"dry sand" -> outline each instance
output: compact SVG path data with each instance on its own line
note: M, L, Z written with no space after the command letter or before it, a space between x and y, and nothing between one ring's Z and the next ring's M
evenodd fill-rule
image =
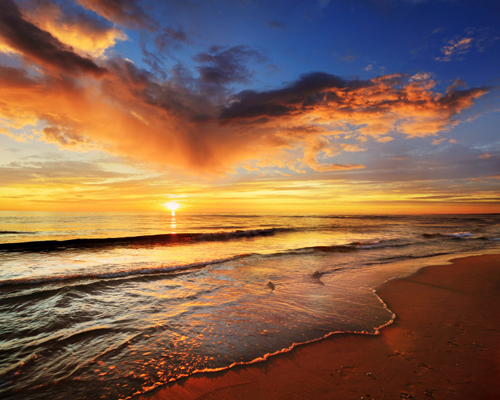
M273 357L265 362L237 367L221 372L196 375L170 384L140 398L150 400L237 399L323 399L358 400L429 399L500 400L500 254L455 259L452 265L426 267L408 278L391 281L378 288L377 293L398 316L393 324L383 329L378 336L346 334L334 335L325 340L297 347L293 351Z

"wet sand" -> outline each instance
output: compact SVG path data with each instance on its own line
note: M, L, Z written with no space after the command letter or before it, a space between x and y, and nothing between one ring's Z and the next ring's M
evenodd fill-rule
M500 400L500 254L455 259L452 265L426 267L408 278L390 281L377 289L377 293L397 316L393 324L381 330L379 335L338 334L317 342L297 347L290 352L275 356L264 362L234 368L221 372L196 375L162 387L139 398L144 400L245 399L321 399L358 400L429 399Z

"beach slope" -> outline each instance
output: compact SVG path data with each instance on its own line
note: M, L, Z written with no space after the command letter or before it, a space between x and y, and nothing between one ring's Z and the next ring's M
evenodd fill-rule
M436 399L491 400L500 398L500 255L484 255L453 260L451 265L426 267L410 277L387 282L377 289L377 293L397 316L393 324L381 330L380 335L339 334L317 342L297 347L290 352L275 356L265 362L236 367L222 372L195 375L172 383L140 397L145 400L244 399L353 399L377 400L386 399Z

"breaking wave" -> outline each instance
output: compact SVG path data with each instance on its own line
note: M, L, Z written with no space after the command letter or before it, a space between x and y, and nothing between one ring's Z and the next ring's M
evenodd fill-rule
M0 281L0 286L27 285L35 285L65 281L97 280L119 278L141 275L168 274L180 272L185 270L201 268L207 266L243 258L249 256L245 254L202 262L174 266L170 265L152 266L112 271L108 271L101 273L86 273L67 275L48 276L28 278L19 278Z
M65 240L32 241L28 242L12 243L0 243L0 251L34 252L53 251L81 248L113 247L128 246L135 246L139 247L156 246L179 244L194 241L219 241L244 238L248 238L260 236L271 236L277 233L293 231L293 229L285 228L270 228L266 229L239 230L233 231L209 233L190 233L149 235L128 237L96 238L84 238Z
M433 238L446 237L459 238L474 237L475 235L470 232L457 232L453 233L425 233L421 235L425 238Z

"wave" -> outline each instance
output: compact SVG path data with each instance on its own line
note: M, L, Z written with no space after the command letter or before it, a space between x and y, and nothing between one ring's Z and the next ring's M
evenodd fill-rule
M461 238L470 237L474 237L474 234L473 234L469 232L457 232L453 233L425 233L421 235L425 238L431 238L446 237Z
M347 215L336 215L314 214L308 214L304 215L288 215L287 218L303 218L307 219L307 218L330 219L360 219L364 220L369 219L379 219L388 220L404 218L408 219L415 218L414 216L406 215Z
M376 261L366 263L366 265L372 265L385 264L399 261L419 259L429 258L441 256L446 255L453 254L453 252L436 252L434 253L418 255L411 254L407 255L398 255L387 257L381 258Z
M250 257L269 258L275 257L338 253L347 253L380 249L406 247L425 242L396 239L370 239L372 240L357 241L342 245L330 245L314 246L288 249L270 253L251 253L239 254L223 258L178 265L152 265L148 263L137 263L129 265L128 269L115 265L101 265L107 270L102 272L82 272L74 274L31 277L7 279L0 282L0 287L27 285L37 285L55 283L63 281L72 281L77 282L84 281L103 280L138 279L144 276L181 273L183 271L202 268L207 266ZM277 232L293 231L292 229L275 228L266 229L196 234L161 235L124 238L123 243L131 243L135 240L141 244L155 242L162 243L161 238L166 237L172 240L208 241L227 240L260 236L273 235ZM407 259L415 259L450 254L446 252L439 252L426 255L421 254L397 255L382 258L375 262L370 262L366 265L397 261ZM432 234L422 234L427 238L444 237L463 238L472 237L479 240L499 241L500 238L475 237L469 232L459 232L451 234L436 233ZM113 238L109 239L76 239L84 243L98 241L118 240L123 238ZM9 245L23 245L27 243L0 244L0 249L4 248ZM30 245L38 243L46 244L46 242L26 242ZM56 243L74 243L70 240ZM323 275L324 271L312 276ZM332 272L339 271L335 267Z
M170 265L166 266L165 265L153 267L130 269L104 272L100 273L85 273L66 275L48 276L24 278L17 278L0 281L0 287L47 284L65 281L101 280L106 279L124 278L134 276L178 273L186 270L203 268L207 266L240 259L249 256L249 254L243 254L235 256L207 261L174 266Z
M208 233L200 234L194 239L201 241L212 241L227 240L239 238L246 238L258 236L271 236L279 232L290 232L295 230L292 228L269 228L265 229L239 230L227 232L221 231L223 232Z
M129 279L135 277L178 273L186 270L202 268L211 265L240 259L252 256L269 258L274 257L300 255L315 253L344 253L383 247L397 247L409 245L406 243L398 243L394 240L370 240L366 241L359 241L344 245L317 246L286 250L268 254L252 253L234 255L229 257L205 261L179 265L163 265L151 266L151 264L144 265L144 263L135 264L131 268L125 269L121 268L114 269L115 265L108 265L105 272L84 272L73 274L31 277L27 278L16 278L0 281L0 287L39 285L69 281L78 282L92 280L113 280L121 278ZM228 232L208 234L200 234L196 238L188 240L227 240L235 238L242 238L274 234L278 229L268 229L264 230L259 230Z
M267 229L237 230L235 231L208 233L189 233L149 235L126 237L96 238L82 238L66 240L58 240L36 241L12 243L0 243L0 251L33 252L56 251L79 248L115 247L124 246L133 246L142 247L168 245L193 241L217 241L244 238L249 238L259 236L270 236L280 232L294 231L293 229L285 228L269 228Z
M314 246L284 251L282 254L300 254L313 252L328 253L333 253L337 252L341 253L357 251L358 250L362 250L392 247L404 247L413 243L407 242L403 242L397 239L387 239L389 240L373 239L375 240L358 241L343 245L336 245Z

